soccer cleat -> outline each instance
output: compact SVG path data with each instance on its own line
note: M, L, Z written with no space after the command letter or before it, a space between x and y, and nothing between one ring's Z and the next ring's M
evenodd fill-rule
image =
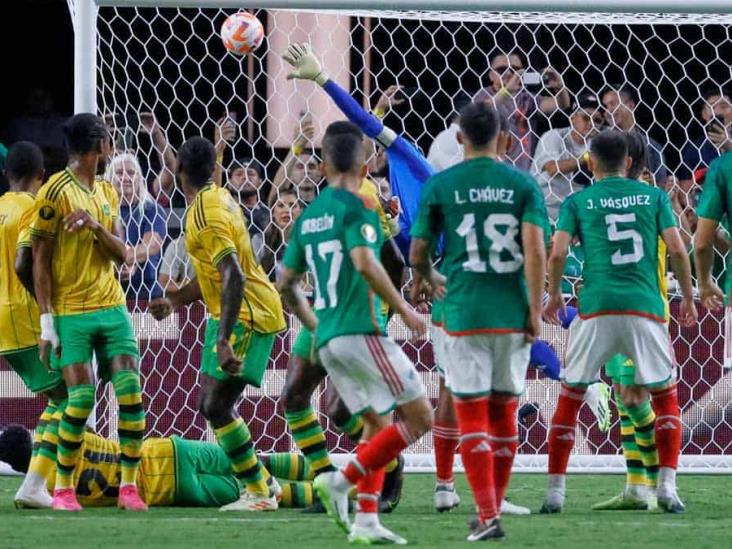
M667 513L680 514L685 512L685 507L675 490L668 493L663 494L659 491L657 498L658 507Z
M225 512L265 512L276 511L278 508L278 502L274 496L267 496L243 492L238 500L229 504L220 507L218 511Z
M272 476L270 476L267 481L268 486L270 491L270 497L274 497L277 502L281 501L283 490L278 481Z
M118 498L117 507L124 510L133 511L147 511L148 507L144 501L140 497L136 485L126 485L121 487L120 488Z
M403 457L399 454L397 467L392 471L385 475L382 491L379 504L379 511L383 513L391 513L398 505L400 501L404 479L404 469L405 461Z
M349 543L357 545L383 545L387 544L406 545L407 540L393 532L376 522L375 524L365 526L354 524L348 536Z
M317 476L313 482L313 487L320 500L323 504L328 515L332 517L340 528L347 533L350 533L350 521L348 513L348 493L351 489L348 485L343 488L339 487L336 482L336 475L342 474L339 472L326 472Z
M78 502L73 488L66 488L64 489L58 489L54 491L52 503L52 509L56 511L78 512L82 510L81 506Z
M34 487L24 481L16 493L14 499L14 504L17 509L36 509L51 508L53 500L44 485Z
M601 432L607 432L610 428L612 417L609 405L610 395L610 386L603 382L598 382L588 386L585 396L585 401L596 418L598 423L598 427Z
M592 510L597 510L601 511L606 510L649 510L648 499L637 499L628 494L622 493L608 500L596 504L591 507Z
M448 512L455 508L459 505L461 500L452 483L447 484L441 483L437 483L434 490L433 499L435 508L439 513Z
M479 522L477 525L467 537L467 541L480 541L492 539L500 539L505 537L505 531L502 529L499 518L495 518L487 522Z
M549 488L542 506L540 510L540 514L553 514L562 512L565 497L563 491L553 488Z
M531 514L531 510L527 507L520 506L512 503L506 499L501 502L500 511L502 515L521 515L523 516Z

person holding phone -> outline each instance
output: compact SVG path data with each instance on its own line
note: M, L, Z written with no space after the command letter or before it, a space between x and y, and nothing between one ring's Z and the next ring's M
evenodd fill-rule
M676 174L681 188L684 192L688 192L703 175L710 163L721 154L732 149L732 141L730 137L730 129L732 125L732 102L729 94L716 86L702 90L702 99L699 114L700 121L704 129L704 135L694 141L689 141L682 149L682 162ZM682 205L686 205L686 196L681 196Z
M532 132L529 122L531 117L537 110L548 116L561 109L570 108L570 96L559 73L550 66L539 72L541 82L535 82L535 73L526 70L523 57L517 50L509 53L499 52L490 56L490 68L488 72L489 85L481 90L473 97L473 101L490 101L500 113L508 118L511 133L514 138L512 147L508 152L507 157L515 167L528 171L531 165L535 142L535 136ZM542 86L538 93L532 93L527 87L533 88L535 83Z

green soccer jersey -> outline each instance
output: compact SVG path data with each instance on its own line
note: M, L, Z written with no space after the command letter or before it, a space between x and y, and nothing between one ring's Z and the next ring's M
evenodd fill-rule
M313 307L319 322L316 334L316 345L319 349L332 338L345 335L366 334L384 334L385 323L379 300L371 290L366 281L356 270L348 253L355 248L365 246L371 248L378 258L383 238L378 216L374 210L368 208L362 198L343 189L326 187L301 215L292 230L283 262L286 267L300 273L308 270L313 274L314 296Z
M583 285L579 295L579 314L584 318L609 314L634 314L665 322L667 301L659 271L659 236L666 229L677 225L668 197L663 191L639 181L617 177L608 177L597 182L587 189L571 195L562 204L556 229L579 237L584 250Z
M718 222L722 222L732 214L732 152L728 152L715 160L711 163L704 180L703 190L697 210L697 215ZM725 286L726 301L729 305L732 288L732 278L728 269L726 277Z
M443 234L443 273L447 278L447 293L443 304L444 328L450 334L456 336L480 333L506 333L524 331L529 304L527 288L523 270L524 261L521 236L521 224L526 221L543 229L547 221L543 196L536 183L528 174L489 158L477 158L466 161L433 176L425 183L417 216L411 232L413 237L433 241Z

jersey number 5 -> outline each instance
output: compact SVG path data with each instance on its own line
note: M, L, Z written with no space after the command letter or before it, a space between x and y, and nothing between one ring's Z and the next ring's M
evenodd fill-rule
M327 272L327 280L325 290L327 294L327 304L321 288L321 282L316 265L313 249L313 246L309 244L305 246L305 258L314 279L315 298L314 303L314 310L320 310L326 308L332 308L336 306L338 301L337 288L338 279L343 259L342 244L338 239L322 242L317 245L317 255L321 263L327 266L330 255L330 267Z
M644 252L642 238L640 234L633 229L627 229L619 230L618 223L633 223L637 220L635 213L627 213L625 214L609 214L605 216L605 221L607 225L608 239L612 242L626 242L631 241L633 246L632 252L623 254L620 249L616 250L611 256L611 265L621 265L637 263L642 259Z
M498 273L512 273L518 271L523 264L523 256L519 244L515 241L519 231L519 220L511 214L496 213L488 215L483 224L483 234L491 242L488 253L488 262L493 272ZM462 221L456 230L457 234L465 239L466 251L469 259L462 264L463 270L472 272L483 273L487 272L487 264L481 257L478 242L478 236L475 229L475 213L464 214ZM500 255L504 251L511 255L511 259L503 260ZM499 226L505 227L505 232L498 231Z

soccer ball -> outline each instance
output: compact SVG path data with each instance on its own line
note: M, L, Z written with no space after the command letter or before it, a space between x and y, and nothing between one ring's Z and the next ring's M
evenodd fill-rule
M228 51L237 55L245 55L257 49L261 44L264 38L264 30L262 24L253 14L246 12L239 12L229 16L224 22L221 28L221 37L225 47Z

